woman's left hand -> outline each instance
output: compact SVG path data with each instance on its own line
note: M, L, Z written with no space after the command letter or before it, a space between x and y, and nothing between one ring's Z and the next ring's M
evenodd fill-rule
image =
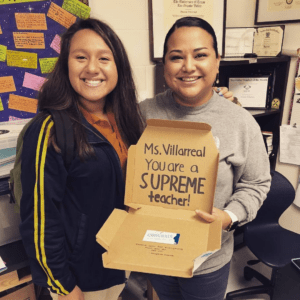
M195 211L197 215L198 216L205 221L209 223L211 223L216 220L221 220L222 222L222 229L225 230L230 225L232 221L230 215L229 217L228 213L215 207L213 207L212 214L199 210L197 210Z
M229 91L227 87L214 87L214 90L221 96L225 96L223 97L229 100L232 101L234 100L233 93L230 91Z

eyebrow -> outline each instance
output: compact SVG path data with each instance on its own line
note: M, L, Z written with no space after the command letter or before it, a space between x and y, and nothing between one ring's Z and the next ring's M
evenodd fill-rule
M197 48L192 51L195 52L202 50L207 49L209 49L207 47L199 47L201 48ZM178 53L182 53L182 51L181 50L173 49L175 50L171 50L170 53L174 53L172 52Z
M78 48L80 49L74 49L74 50L70 52L70 54L78 52L89 52L85 49ZM109 54L113 55L112 51L110 50L103 50L105 49L97 51L102 54Z

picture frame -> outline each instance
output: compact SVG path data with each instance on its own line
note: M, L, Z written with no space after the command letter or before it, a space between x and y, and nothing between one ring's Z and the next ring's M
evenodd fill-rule
M237 77L233 76L228 79L228 87L230 91L232 91L244 108L253 109L264 109L268 108L268 101L269 81L270 77L267 75L261 75L263 76L245 77L240 77L242 76Z
M247 54L251 54L253 53L260 57L273 57L280 56L282 52L282 46L285 28L285 25L279 25L275 26L268 26L246 27L236 27L232 28L228 27L226 28L225 41L225 58L243 57Z
M194 1L186 0L148 0L150 43L150 49L151 61L156 62L161 62L163 54L163 45L166 34L176 20L180 18L188 16L201 17L210 23L214 29L216 33L218 45L218 49L221 56L224 57L225 49L225 29L227 0L192 0Z
M276 24L287 23L300 22L300 1L292 0L256 0L255 19L255 25Z

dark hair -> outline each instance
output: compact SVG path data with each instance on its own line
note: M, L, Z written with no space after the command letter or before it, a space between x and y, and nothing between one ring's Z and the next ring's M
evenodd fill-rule
M217 58L218 56L218 51L217 40L214 29L212 27L208 22L200 18L196 17L185 17L178 19L173 25L168 32L165 38L163 52L163 63L165 63L165 58L167 51L167 44L170 37L176 29L180 28L181 27L198 27L203 29L209 33L212 36L213 40L213 47L215 51L216 55Z
M84 128L81 124L81 114L78 108L79 97L71 85L68 73L68 60L71 41L76 32L85 29L90 29L97 33L105 42L111 50L116 64L118 75L118 81L115 88L106 98L104 109L111 108L114 114L118 128L125 144L129 146L136 143L142 132L143 125L140 112L137 101L136 91L129 60L124 47L122 43L114 31L105 23L95 19L90 18L85 20L80 20L72 25L62 36L61 45L61 51L57 62L54 69L40 91L38 101L38 107L40 111L44 111L48 109L65 110L73 121L73 126L75 141L80 158L84 158L93 154L93 148L88 144Z

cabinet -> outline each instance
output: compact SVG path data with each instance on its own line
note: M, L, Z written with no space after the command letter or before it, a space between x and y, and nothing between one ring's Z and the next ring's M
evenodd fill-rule
M219 86L228 86L229 78L232 77L252 77L260 75L271 75L270 86L271 92L268 106L264 109L248 109L260 126L262 131L271 131L273 134L273 150L270 156L270 161L271 169L275 169L275 168L279 145L279 128L281 124L283 110L290 63L290 56L282 56L278 57L272 57L252 59L236 58L238 59L222 59L220 65L220 81ZM163 64L157 64L155 70L155 94L162 92L167 89L163 74ZM274 109L270 108L270 101L275 98L280 99L280 105L279 109Z

